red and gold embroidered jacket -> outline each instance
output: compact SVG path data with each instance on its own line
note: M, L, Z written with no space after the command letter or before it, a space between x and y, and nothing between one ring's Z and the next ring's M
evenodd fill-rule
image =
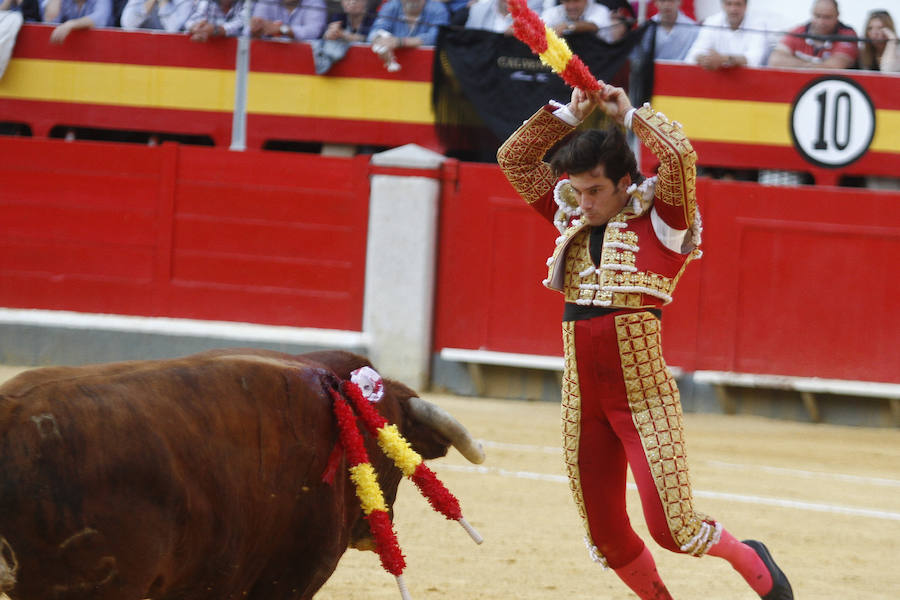
M669 121L647 105L631 113L631 127L640 140L661 160L658 174L629 189L631 201L622 212L609 221L606 227L600 264L594 265L589 252L590 227L581 218L571 219L580 213L574 192L566 179L559 179L543 158L547 151L575 128L552 114L556 107L547 104L526 122L498 149L498 162L509 181L526 202L562 231L553 254L547 261L549 270L545 285L564 294L566 301L578 304L619 308L644 308L659 307L670 302L677 282L689 260L700 256L700 218L696 201L696 155L678 123Z

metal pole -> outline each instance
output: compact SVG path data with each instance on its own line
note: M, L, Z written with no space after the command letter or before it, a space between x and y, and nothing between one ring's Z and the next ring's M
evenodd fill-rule
M647 19L647 6L648 0L639 0L638 15L638 25L643 24Z
M246 120L247 98L247 85L249 65L250 45L250 39L249 35L251 12L251 0L245 0L242 9L242 16L243 26L241 35L238 41L235 72L235 98L232 128L232 139L230 150L241 151L246 150Z

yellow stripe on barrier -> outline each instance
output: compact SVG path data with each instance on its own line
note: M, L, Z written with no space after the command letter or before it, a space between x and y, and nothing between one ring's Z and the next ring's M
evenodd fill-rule
M666 96L655 96L652 101L653 108L682 123L689 139L696 141L751 144L775 146L792 146L789 124L791 106L787 103L779 103ZM870 147L871 151L891 153L900 153L900 111L894 110L876 110L876 131Z
M232 111L234 102L234 73L228 70L33 59L13 59L0 83L0 98L185 110ZM263 73L251 73L248 82L248 112L260 114L430 124L434 122L430 101L431 83L343 77Z
M434 124L434 118L431 107L431 82L422 82L306 75L294 75L251 72L248 84L248 111L260 114L272 114L425 124Z
M189 110L231 111L233 107L234 85L233 71L105 63L58 61L38 59L13 59L10 63L6 74L0 84L0 97L23 100L35 100Z
M870 150L878 152L895 153L900 153L900 114L900 110L876 110L876 129L874 137L870 146Z
M699 141L729 142L781 146L792 146L788 127L790 108L788 104L732 100L662 96L655 96L652 101L653 108L665 114L668 118L677 120L684 125L685 132L689 139Z

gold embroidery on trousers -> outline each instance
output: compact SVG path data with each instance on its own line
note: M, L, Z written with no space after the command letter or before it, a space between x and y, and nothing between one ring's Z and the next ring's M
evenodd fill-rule
M575 321L563 321L563 339L565 360L562 387L561 410L562 438L564 457L571 492L585 529L585 540L591 557L606 567L606 560L599 552L592 540L582 491L578 458L581 426L581 393L575 353Z
M660 321L647 311L616 316L615 321L624 381L634 425L639 434L673 540L685 551L695 555L701 555L718 540L721 527L707 516L694 511L683 433L682 411L677 386L661 355L660 340Z

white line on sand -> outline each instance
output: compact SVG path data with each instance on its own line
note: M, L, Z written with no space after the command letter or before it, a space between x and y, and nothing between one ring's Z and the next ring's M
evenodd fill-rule
M790 508L809 511L858 516L887 520L900 521L900 513L871 509L821 503L815 503L788 499L739 494L714 492L694 489L694 496L699 498L720 499L751 504ZM568 481L566 476L511 470L493 467L447 464L442 464L439 469L444 470L514 478L563 483ZM628 489L637 490L636 486L632 483L627 483Z
M891 487L900 487L900 480L886 478L862 476L848 474L785 468L765 465L756 465L707 460L701 460L696 463L722 469L765 472L770 474L813 479L837 480L849 483ZM556 446L546 446L509 443L486 440L481 440L483 447L522 452L534 452L550 454L561 454L561 448Z

